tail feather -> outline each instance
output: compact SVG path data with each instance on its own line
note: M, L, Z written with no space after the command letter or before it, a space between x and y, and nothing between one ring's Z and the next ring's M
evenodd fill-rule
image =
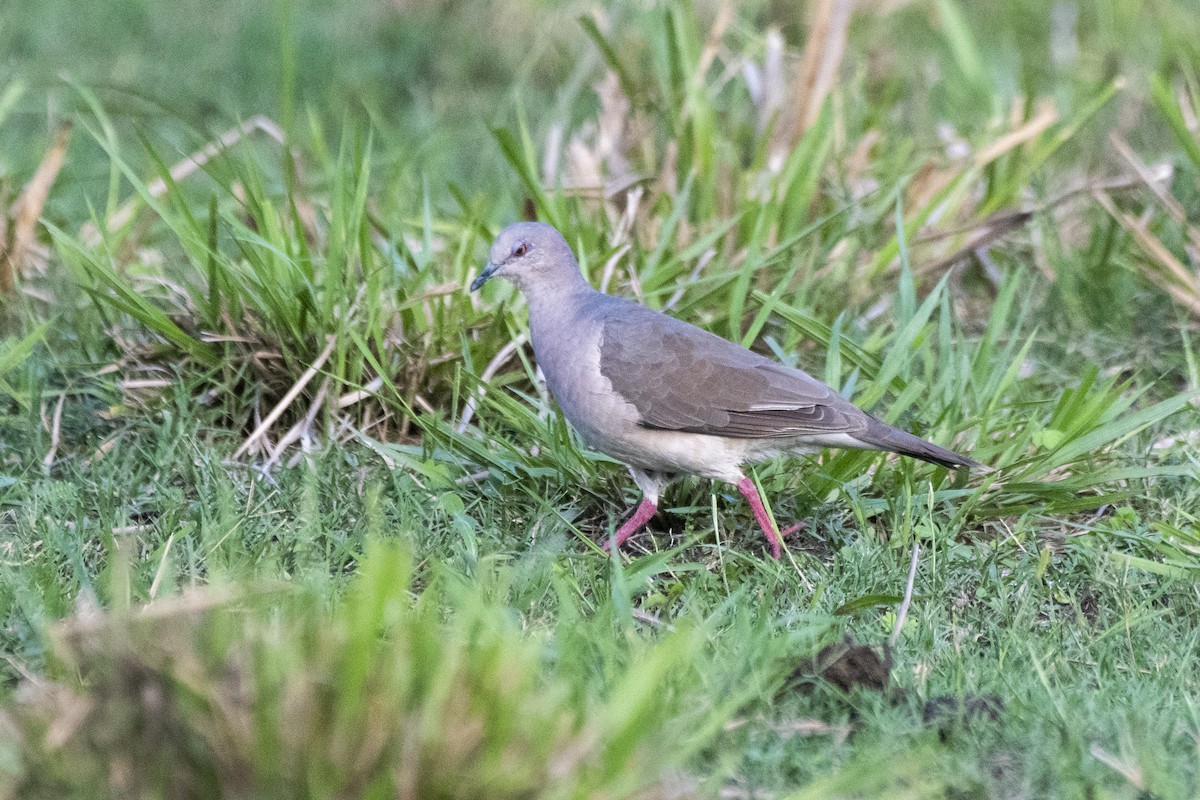
M984 465L970 458L933 444L909 433L872 418L866 431L854 437L872 447L913 457L951 469L962 467L986 469Z

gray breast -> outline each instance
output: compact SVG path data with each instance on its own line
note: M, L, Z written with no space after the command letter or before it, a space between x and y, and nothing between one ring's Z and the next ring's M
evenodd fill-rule
M549 389L567 419L591 447L619 458L628 458L629 438L637 432L637 411L614 391L611 382L601 375L599 364L603 308L587 302L590 298L585 296L576 298L559 298L560 302L548 308L536 303L530 307L530 327L532 344Z

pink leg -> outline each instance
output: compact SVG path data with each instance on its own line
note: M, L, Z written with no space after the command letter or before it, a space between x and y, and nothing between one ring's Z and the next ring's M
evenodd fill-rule
M803 521L799 521L780 531L780 537L785 538L794 533L805 528L807 524Z
M657 510L656 503L644 497L634 513L615 533L615 547L619 548L632 535L644 527L655 514ZM602 546L607 550L609 545L607 542Z
M750 504L756 520L769 542L773 558L777 559L781 558L781 540L779 534L766 509L752 479L744 476L737 484L737 488Z

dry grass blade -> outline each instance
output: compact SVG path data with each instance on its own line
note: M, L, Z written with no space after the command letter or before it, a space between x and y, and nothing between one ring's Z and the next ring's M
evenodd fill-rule
M670 311L680 302L689 287L694 285L707 266L717 255L716 249L710 248L702 253L695 266L686 281L682 282L676 290L663 306L663 311Z
M44 156L33 176L27 184L13 206L12 237L10 243L0 235L0 295L11 291L18 275L22 271L27 254L35 239L37 221L40 219L51 188L64 162L71 132L71 124L64 124L59 128L54 141Z
M914 541L905 591L897 615L894 627L888 642L889 649L895 647L901 633L911 604L919 558L919 542Z
M606 262L602 271L599 286L600 291L605 292L609 291L610 285L616 269L617 265L630 249L631 245L627 242L619 246Z
M460 434L465 432L474 416L479 399L484 395L485 387L495 375L508 361L526 341L526 336L521 334L502 347L487 365L480 376L480 387L478 391L467 399L457 430Z
M1094 758L1119 774L1133 787L1144 792L1146 787L1146 781L1142 770L1136 763L1132 763L1107 751L1098 744L1093 744L1088 751Z
M1050 103L1042 105L1036 115L1022 126L1000 137L976 154L975 161L978 166L984 166L1007 153L1036 138L1060 120L1057 108Z
M1200 318L1200 281L1170 250L1163 242L1150 232L1143 222L1117 209L1111 198L1104 191L1095 191L1094 196L1101 207L1131 235L1147 257L1148 262L1158 268L1146 272L1148 278L1194 315Z
M1169 183L1173 173L1169 164L1159 164L1147 168L1144 176L1123 176L1107 180L1097 180L1067 189L1049 199L1025 209L998 211L981 221L923 233L914 240L913 244L924 244L999 225L1005 225L1012 219L1044 213L1079 197L1100 192L1110 193L1127 191L1143 187L1145 181L1151 181L1157 184Z
M0 180L0 271L4 270L7 264L8 221L9 209L8 199L10 186L7 180ZM4 284L4 278L0 275L0 289Z
M281 399L262 422L255 429L234 454L234 459L239 458L251 449L265 434L299 395L307 384L315 377L334 350L337 340L335 336L329 336L326 347L318 357Z
M278 461L287 447L298 441L302 441L306 445L310 444L312 427L317 415L324 404L330 387L330 381L328 376L322 383L307 412L303 418L295 423L292 427L276 444L263 465L263 469L269 469Z
M1178 225L1186 226L1186 233L1193 246L1200 249L1200 229L1187 225L1187 214L1184 208L1166 189L1169 184L1170 172L1163 178L1161 165L1153 167L1145 165L1125 140L1114 131L1109 138L1114 149L1133 171L1143 184L1154 196Z
M921 266L915 271L919 274L937 273L953 265L968 255L987 247L995 241L1026 224L1034 215L1034 211L1005 211L989 217L972 227L967 243L958 248L948 255L936 261ZM920 241L923 243L954 234L947 232L939 232Z
M748 59L742 61L742 70L743 78L757 113L757 129L761 134L775 118L783 104L786 87L783 75L785 41L781 32L772 26L766 33L764 58L761 67Z
M55 460L61 441L61 427L62 417L66 396L65 392L60 396L55 408L52 419L48 428L51 438L50 446L43 460L43 467L48 470Z
M850 0L821 0L812 7L809 33L805 47L804 56L795 73L792 101L776 136L772 150L776 154L788 152L816 120L826 99L833 87L846 49L848 28L853 4Z
M801 718L778 721L759 719L738 718L730 721L723 727L727 731L732 731L752 723L766 724L774 732L781 735L805 737L830 735L844 739L853 731L853 726L849 724L830 723L820 719L812 718Z
M735 4L729 0L723 0L718 5L715 18L706 41L694 74L696 80L700 80L712 65L720 50L721 44L733 21L734 17Z
M616 73L609 70L593 87L600 104L594 122L584 125L580 132L571 137L565 152L566 181L561 188L566 195L585 198L600 202L617 228L622 227L616 215L622 213L622 199L627 213L631 194L642 192L641 186L651 179L637 173L630 161L630 153L635 152L640 128L637 117ZM552 134L547 140L544 170L549 185L555 180L558 167L558 137Z
M338 409L344 409L375 395L384 383L382 377L376 377L360 389L348 393L338 398L337 405Z
M266 116L257 115L238 126L229 130L171 167L169 173L172 182L183 180L202 168L215 157L253 132L262 132L282 145L286 145L286 137L278 124ZM141 202L140 197L133 197L110 216L105 227L109 233L119 230L131 221ZM102 241L98 230L92 222L88 222L80 230L79 238L89 247L96 247ZM146 191L153 198L160 198L166 193L168 186L166 179L158 178L147 184Z
M1172 171L1169 165L1161 164L1150 167L1143 166L1137 175L1120 177L1105 181L1096 181L1068 189L1028 209L998 211L979 222L923 234L914 241L914 245L923 245L968 233L968 242L939 260L919 266L916 271L920 274L941 272L968 255L988 246L1006 234L1023 226L1036 215L1047 212L1086 194L1120 192L1140 188L1144 185L1158 187L1170 181Z

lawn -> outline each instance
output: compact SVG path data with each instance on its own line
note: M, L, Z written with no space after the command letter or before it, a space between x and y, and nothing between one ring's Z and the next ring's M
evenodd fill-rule
M545 2L242 2L18 3L0 18L0 731L0 798L118 797L677 798L1200 798L1200 65L1200 15L1191 0L843 3ZM881 418L993 467L970 475L879 453L837 450L755 468L776 520L806 523L773 561L747 506L731 487L691 478L671 488L649 530L613 556L599 548L638 496L623 466L582 446L539 382L520 295L499 280L470 295L496 231L522 217L555 223L593 282L811 372Z

